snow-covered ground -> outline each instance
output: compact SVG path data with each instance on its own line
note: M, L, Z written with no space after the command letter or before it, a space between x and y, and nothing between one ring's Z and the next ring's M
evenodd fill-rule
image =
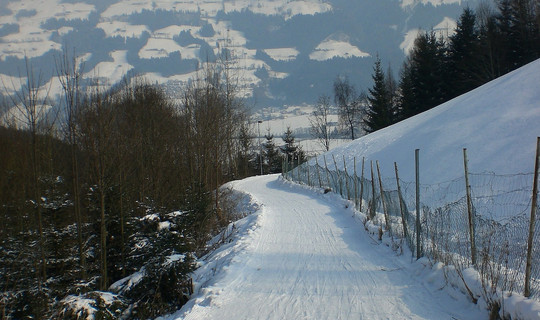
M236 227L238 231L233 240L205 258L201 268L195 274L196 291L194 297L178 312L163 318L168 320L177 319L400 319L487 319L487 312L467 301L466 296L445 283L443 274L432 270L423 263L411 263L410 255L398 255L387 246L365 231L357 215L348 203L334 195L292 184L281 179L276 175L249 178L231 183L234 189L245 192L258 206L256 212L239 222Z

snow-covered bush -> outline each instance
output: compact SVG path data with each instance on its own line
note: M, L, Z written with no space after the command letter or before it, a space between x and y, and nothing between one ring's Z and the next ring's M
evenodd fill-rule
M125 311L127 304L121 296L107 292L93 291L82 295L69 295L60 301L58 305L57 311L53 316L54 319L63 320L101 320L116 319L120 318Z

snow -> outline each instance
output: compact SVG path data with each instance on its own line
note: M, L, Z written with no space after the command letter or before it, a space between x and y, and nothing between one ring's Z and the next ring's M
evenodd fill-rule
M86 78L96 78L105 79L109 84L113 84L118 82L126 75L129 70L133 69L133 66L127 63L127 50L119 50L115 51L111 51L110 55L114 62L104 61L97 64L94 69L90 71L83 76Z
M402 8L413 7L419 4L426 5L431 5L437 7L437 6L455 4L461 4L461 0L402 0Z
M247 10L251 11L254 13L268 15L280 15L287 20L297 15L313 15L330 11L332 10L332 6L328 3L318 0L297 0L293 1L275 0L260 1L254 0L232 0L230 1L223 1L224 11L228 13L229 12Z
M484 319L488 317L487 302L482 299L482 285L479 273L471 267L458 272L455 267L431 262L427 257L412 262L411 254L403 243L393 241L386 235L377 240L378 226L366 220L366 215L354 210L354 204L334 194L285 181L276 175L249 178L229 183L229 187L247 194L255 205L252 214L234 224L228 241L213 252L199 261L199 268L194 272L195 295L179 312L160 319L338 319L362 318L373 319ZM530 172L534 159L534 142L540 134L540 89L540 59L524 67L431 110L332 150L327 155L345 156L350 166L354 156L362 155L369 160L379 160L386 168L396 160L402 159L401 176L409 178L414 174L410 159L415 148L421 148L421 164L424 183L449 180L462 175L462 147L471 150L469 168L500 173ZM518 319L540 319L540 302L509 292L497 292L504 296L501 314ZM469 290L480 301L473 305L468 294Z
M146 272L144 267L142 267L139 271L135 272L132 274L113 283L109 288L111 290L121 293L128 290L132 287L136 285L144 278L145 272Z
M455 34L457 25L456 21L448 17L444 17L442 21L433 27L432 26L432 31L436 33L437 38L441 38L446 39L454 34ZM424 31L421 29L415 28L407 31L404 35L404 39L399 46L399 47L407 56L411 51L414 47L414 43L419 34Z
M50 40L52 34L54 30L48 30L42 29L42 23L52 18L69 20L78 19L87 19L91 12L95 10L95 6L84 3L64 3L59 0L37 0L33 1L10 1L7 6L12 14L1 16L2 24L15 23L19 25L19 32L2 37L2 41L0 41L0 59L4 60L9 56L13 56L21 59L25 57L31 58L40 56L51 50L61 50L61 44L55 42ZM19 14L24 12L30 12L33 14ZM67 30L61 30L62 33Z
M102 29L108 37L117 37L117 36L125 38L137 38L141 37L143 33L147 32L149 33L150 31L147 26L143 25L132 25L126 22L122 21L110 21L106 22L102 22L98 23L96 27Z
M295 60L299 53L299 51L294 48L274 48L272 49L265 49L264 52L268 54L273 60L278 61L290 61Z
M358 160L365 156L366 161L379 161L383 176L392 177L394 161L398 164L402 181L414 182L414 150L420 149L421 184L433 184L452 180L463 175L463 148L468 148L469 170L475 173L492 172L503 174L529 173L533 171L536 137L540 136L540 91L538 85L540 81L540 59L519 69L428 111L371 134L362 137L348 144L333 149L326 157L334 155L340 159L344 156L349 170L352 170L355 156ZM337 168L344 169L341 160ZM362 162L358 161L358 173ZM331 170L334 164L329 164Z
M355 57L370 57L370 54L364 52L355 46L346 41L342 41L331 39L326 39L322 42L321 42L309 56L310 59L318 61L323 61L338 57L346 58Z
M231 183L234 189L247 193L257 204L256 212L238 222L238 230L233 239L202 260L199 268L194 275L195 295L183 308L174 314L160 318L165 320L182 319L393 319L472 319L487 318L487 312L467 301L465 296L446 283L442 272L429 274L426 264L410 262L410 255L398 255L387 246L366 233L358 215L347 202L336 195L296 185L282 180L275 175L248 178Z
M139 52L139 57L143 59L159 58L168 57L171 53L175 52L180 52L182 59L198 59L200 50L200 45L196 44L193 44L186 47L181 46L175 41L171 39L167 39L149 38L146 44Z
M94 306L96 300L73 295L69 295L61 301L64 303L72 310L84 310L83 314L87 315L86 319L89 320L94 319L94 313L98 310Z

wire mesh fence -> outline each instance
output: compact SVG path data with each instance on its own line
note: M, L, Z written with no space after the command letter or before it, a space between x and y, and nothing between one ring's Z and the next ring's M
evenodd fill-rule
M394 237L404 239L414 256L426 256L434 261L439 261L462 270L473 266L479 272L486 298L490 299L502 290L524 293L527 244L529 232L534 173L507 175L499 175L492 173L468 174L470 189L470 210L468 204L465 175L453 180L436 184L420 184L420 214L417 222L416 201L416 183L398 179L397 164L395 177L379 177L376 163L372 162L348 168L343 162L344 170L328 170L328 162L337 168L335 159L325 159L325 163L303 164L283 174L286 179L315 187L327 188L354 202L356 209L366 214L369 219L385 228ZM540 300L540 249L537 245L540 237L540 228L537 214L534 230L534 243L531 262L530 297Z

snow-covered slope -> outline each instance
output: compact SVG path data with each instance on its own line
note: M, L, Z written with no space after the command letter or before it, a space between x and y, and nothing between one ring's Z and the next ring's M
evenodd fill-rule
M534 169L534 158L537 138L540 134L540 59L519 69L428 111L334 149L325 155L329 158L333 154L340 159L345 156L348 168L352 170L355 156L357 158L358 172L360 172L360 161L364 156L366 160L380 161L382 175L392 177L394 170L393 163L397 162L400 169L400 178L406 181L414 181L414 150L420 149L421 182L430 184L451 180L463 175L463 148L468 148L469 170L476 173L489 172L504 174L531 173ZM343 169L343 161L338 161L338 168ZM329 166L334 166L330 160Z

